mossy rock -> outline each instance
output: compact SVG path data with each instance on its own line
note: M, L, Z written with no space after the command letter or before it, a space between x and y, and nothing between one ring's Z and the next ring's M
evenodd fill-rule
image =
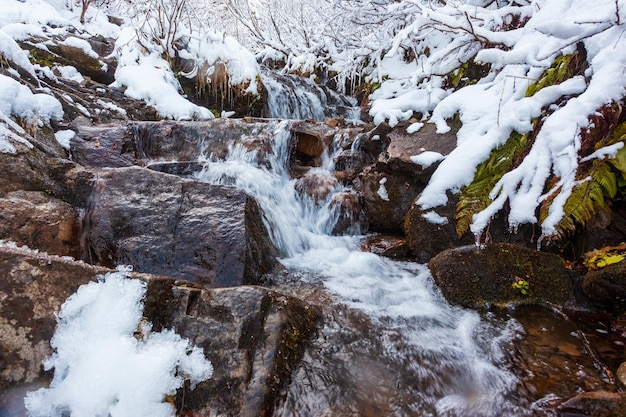
M590 298L593 303L605 309L618 314L626 313L626 261L622 261L618 263L606 266L606 267L588 272L584 277L582 283L583 292Z
M539 304L571 305L574 301L574 294L572 281L562 259L555 255L508 244L490 244L483 250L474 245L458 247L444 251L431 259L429 266L435 281L446 299L451 303L473 308L480 308L486 305Z

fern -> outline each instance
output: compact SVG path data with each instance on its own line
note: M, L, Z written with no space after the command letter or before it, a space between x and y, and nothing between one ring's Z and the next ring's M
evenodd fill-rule
M550 68L547 69L537 81L529 85L526 91L526 96L531 97L540 90L548 86L557 85L581 72L582 68L581 63L581 58L585 55L584 50L580 49L571 54L558 56L554 61Z
M501 177L512 168L517 158L526 148L528 141L528 135L522 135L514 131L510 138L504 145L497 148L491 153L489 158L478 166L472 183L467 186L462 188L459 200L456 209L456 214L455 218L457 235L460 237L468 231L473 221L473 216L488 207L491 202L489 194Z
M559 240L568 236L576 232L579 226L584 226L588 224L596 214L602 211L610 211L605 200L614 198L618 190L617 178L608 161L602 160L595 160L589 173L589 179L580 183L574 187L571 194L563 207L564 215L556 227L556 235L550 239L555 240ZM552 198L545 200L541 206L540 211L540 220L543 221L547 217L552 200L558 193L554 193Z

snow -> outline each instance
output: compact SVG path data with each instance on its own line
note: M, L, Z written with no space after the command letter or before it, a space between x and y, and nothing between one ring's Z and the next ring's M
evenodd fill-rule
M206 63L210 68L219 63L223 63L226 67L230 85L234 86L248 84L245 91L251 94L258 94L259 86L257 82L257 77L260 77L260 67L256 60L255 55L237 42L235 38L221 33L206 33L197 46L192 43L191 48L197 47L197 58L199 62Z
M447 120L458 114L463 124L457 134L457 146L440 164L417 202L425 210L448 203L447 191L457 192L471 182L477 165L486 159L492 150L505 143L513 131L523 134L531 130L534 119L540 116L545 108L565 98L565 102L545 116L543 125L529 153L518 167L503 176L491 192L492 204L475 216L470 230L479 235L495 214L504 208L506 203L510 204L509 223L512 229L523 223L538 223L534 213L543 199L548 178L553 175L560 179L546 194L558 193L542 226L543 235L554 235L556 225L563 215L563 206L576 182L580 130L588 126L588 117L605 104L623 99L625 95L626 77L620 76L626 67L624 28L611 23L615 18L615 3L608 0L595 3L591 10L583 0L573 0L568 2L546 1L536 2L541 5L522 29L500 33L498 41L511 48L482 49L475 59L492 65L492 75L479 80L477 84L436 96L430 101L420 100L418 92L386 91L384 83L374 101L371 113L377 122L385 119L392 123L408 115L407 109L433 114L429 122L436 124L438 133L449 131ZM549 67L558 53L573 53L576 41L582 41L587 49L590 66L587 78L575 77L555 86L546 87L530 97L526 97L526 88ZM430 73L411 74L416 79L429 79ZM423 91L427 84L423 81L413 87ZM450 15L446 17L448 26L452 23ZM406 95L414 99L405 102Z
M111 86L123 89L127 96L144 101L155 108L161 117L170 118L178 120L205 119L213 118L213 114L206 108L193 104L182 96L179 91L180 86L169 65L162 57L160 51L156 48L148 53L142 52L142 48L136 37L135 29L127 27L120 35L116 43L116 47L119 63L115 75L116 80Z
M55 132L55 138L57 141L64 149L69 150L70 148L70 143L71 139L75 136L75 132L71 130L62 130Z
M606 158L606 157L610 158L614 158L617 154L618 151L624 147L624 142L619 142L612 145L607 146L599 149L586 157L580 159L580 163L589 161L593 159L599 159L601 160Z
M389 199L388 193L384 184L387 182L387 178L385 177L379 181L379 187L377 191L377 195L381 198L381 200L387 201L391 201Z
M28 52L20 48L20 47L14 39L1 28L0 29L0 56L4 56L5 59L11 61L32 75L35 76L34 68L28 58Z
M41 121L48 123L52 120L60 120L63 116L63 111L60 102L50 95L42 93L33 94L29 88L15 80L9 77L0 74L0 114L8 117L13 116L23 119L29 123L37 124Z
M445 225L449 223L449 219L440 215L434 211L429 211L423 214L422 213L422 217L429 222L435 224L441 225Z
M62 78L80 83L84 81L84 78L76 68L72 66L54 66L52 70L58 71L58 72Z
M424 123L418 122L414 122L416 123L412 123L406 130L408 134L416 133L418 131L424 126Z
M45 369L54 369L54 377L50 386L27 394L25 403L31 417L92 416L131 417L173 417L176 409L164 399L183 385L183 377L190 379L192 386L211 377L213 368L200 349L192 346L173 331L152 332L149 324L141 322L146 285L142 281L128 278L124 270L99 277L99 281L81 286L78 291L67 299L57 317L58 326L51 342L54 352L44 363ZM141 337L133 336L139 328Z
M67 46L82 50L87 56L98 59L99 57L97 53L93 50L90 44L86 40L73 36L69 36L59 44Z
M445 158L442 154L432 151L425 151L419 154L411 156L410 159L412 162L422 167L423 170L429 167L433 164L442 160Z

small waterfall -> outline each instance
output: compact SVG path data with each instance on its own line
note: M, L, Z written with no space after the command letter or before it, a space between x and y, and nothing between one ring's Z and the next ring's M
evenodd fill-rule
M354 98L344 96L323 85L319 85L307 78L291 74L284 74L264 68L261 73L261 80L268 93L268 116L272 118L306 120L304 119L319 120L325 120L335 117L341 117L352 120L360 119L360 111Z
M338 184L327 196L316 201L298 192L295 180L289 176L288 164L290 135L287 122L269 122L275 133L271 154L260 164L256 153L236 144L231 147L229 157L222 159L212 158L196 176L199 180L239 187L254 195L263 209L267 228L281 255L281 263L302 282L322 289L351 310L366 315L372 327L365 331L373 337L369 341L352 339L348 348L332 344L346 329L328 322L322 331L326 346L318 347L315 353L305 357L303 385L290 388L297 398L287 401L281 416L308 416L329 415L316 407L342 411L330 414L340 416L364 415L359 404L371 388L379 396L379 389L389 393L390 410L368 415L435 416L531 416L529 400L520 399L516 392L520 380L509 370L514 366L506 353L520 329L514 320L486 322L475 312L448 305L439 294L426 267L418 264L393 261L358 249L362 236L332 236L331 232L338 217L332 203L334 194L350 191ZM333 372L325 368L347 349L356 357L357 345L368 358L353 359L341 365L341 371ZM332 175L334 151L332 145L321 166L313 169ZM383 367L385 378L360 375ZM355 394L350 394L356 382L363 383L363 378L372 378ZM343 394L330 394L329 390L343 390ZM325 398L323 406L316 404L321 396Z

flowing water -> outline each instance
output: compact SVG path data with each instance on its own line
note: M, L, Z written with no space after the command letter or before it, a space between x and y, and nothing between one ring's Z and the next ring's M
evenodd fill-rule
M320 85L310 79L291 74L285 74L263 68L261 79L268 92L268 116L272 118L325 120L334 117L342 117L346 119L358 119L360 110L356 106L356 99L342 95L325 86Z
M438 292L426 266L414 263L394 261L360 250L362 237L358 232L350 235L335 236L331 233L340 213L333 196L350 190L338 184L326 198L316 201L297 191L296 182L289 174L290 133L285 122L271 122L268 126L275 131L271 154L266 156L234 144L226 159L211 158L196 178L210 183L232 185L243 189L255 196L264 212L264 221L286 269L272 277L271 286L292 293L322 308L325 325L307 350L301 366L295 373L285 401L275 413L281 416L537 416L554 415L542 405L551 400L539 390L531 391L515 369L520 360L514 356L515 345L527 331L509 314L484 314L448 305ZM336 143L326 153L321 167L311 169L321 177L333 174L333 158L338 150Z

